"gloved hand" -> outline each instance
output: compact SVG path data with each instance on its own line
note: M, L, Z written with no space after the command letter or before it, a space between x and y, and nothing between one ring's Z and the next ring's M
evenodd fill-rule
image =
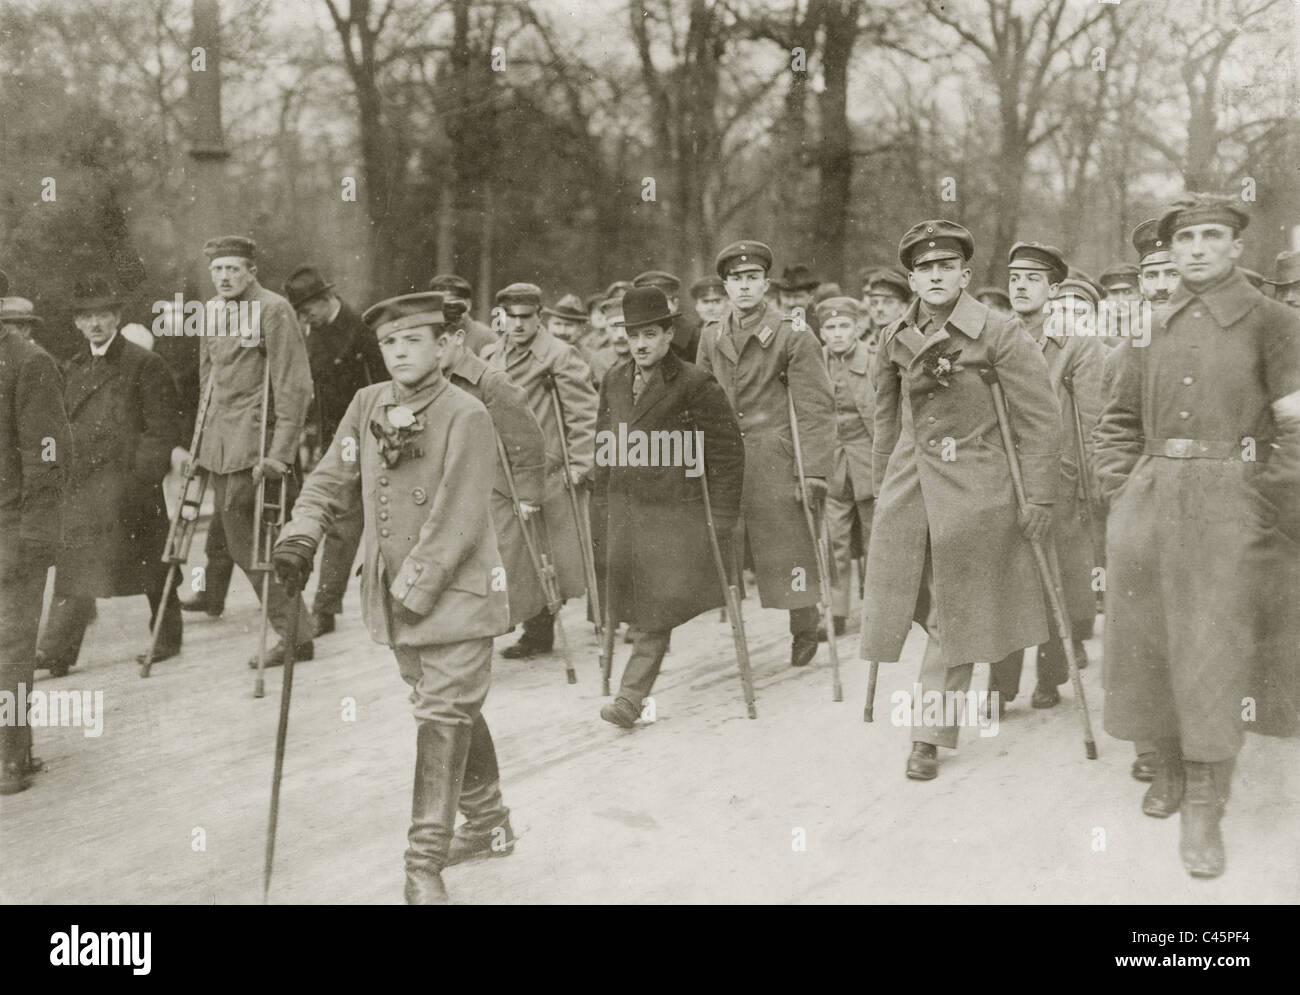
M278 582L290 598L297 596L303 589L312 571L316 546L315 542L304 536L295 536L281 539L273 548L271 560L274 572Z
M802 503L807 499L809 508L817 508L824 502L828 492L828 484L823 477L804 477L805 490L801 490L797 483L795 490L795 498Z
M1052 520L1052 506L1030 503L1025 506L1025 510L1018 515L1018 525L1025 537L1031 541L1042 541L1047 538Z
M582 483L585 478L585 471L575 467L570 467L569 470L571 481L575 487L581 486Z
M540 512L540 506L521 500L519 504L520 517L525 521L529 520L532 516Z
M256 485L264 475L269 480L279 480L290 471L288 465L278 460L268 457L263 457L252 469L252 481Z

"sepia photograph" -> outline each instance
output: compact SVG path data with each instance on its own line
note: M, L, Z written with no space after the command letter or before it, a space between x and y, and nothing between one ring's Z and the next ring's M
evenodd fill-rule
M1294 0L0 0L0 905L48 908L123 906L1000 906L1042 957L1062 938L1033 907L1112 907L1090 953L1101 967L1250 968L1247 920L1209 908L1300 904L1300 1ZM32 963L151 973L151 932L108 932L66 908L21 946ZM1184 924L1114 906L1170 906Z

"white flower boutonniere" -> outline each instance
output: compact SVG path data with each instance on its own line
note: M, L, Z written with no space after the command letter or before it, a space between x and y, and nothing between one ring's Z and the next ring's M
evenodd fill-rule
M414 413L408 408L401 405L391 407L387 411L387 421L395 428L400 429L412 426L416 420Z

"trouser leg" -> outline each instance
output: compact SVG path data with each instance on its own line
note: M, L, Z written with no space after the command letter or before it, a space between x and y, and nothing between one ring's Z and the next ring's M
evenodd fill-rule
M5 543L10 537L0 537L0 567L0 690L16 703L26 690L29 697L34 681L37 637L50 558L36 547L14 541L10 547ZM24 716L13 715L11 722L0 723L0 788L5 794L20 791L29 785L31 729Z
M1055 687L1066 683L1069 679L1068 664L1061 637L1054 636L1038 646L1037 657L1037 684L1043 687Z
M964 696L970 685L974 664L967 663L949 667L945 665L938 635L932 632L928 638L919 676L922 696L922 714L926 714L926 707L937 693L940 704L938 724L914 724L911 738L913 742L920 742L950 748L957 748L959 723L965 709L947 709L949 692ZM955 721L948 725L949 717Z
M990 664L989 691L998 693L1001 700L1008 703L1014 700L1018 692L1022 675L1025 650L1017 650L1003 658Z
M222 525L230 555L246 574L260 602L264 572L269 579L267 609L269 622L281 638L294 645L310 641L312 634L311 621L300 594L290 599L272 573L251 569L256 539L253 526L256 489L249 469L233 473L213 475L214 495L222 510ZM295 600L298 625L296 634L288 632Z
M831 584L831 597L832 615L846 618L850 609L850 585L852 574L851 535L857 510L853 500L827 496L825 503L825 513L830 546L830 555L834 565L834 580Z
M40 653L55 669L66 669L75 665L78 659L85 632L94 614L96 599L78 595L60 594L56 572L56 585L45 630L40 640Z
M209 525L207 536L205 540L204 597L208 604L217 607L224 607L235 564L228 547L225 530L218 501Z
M362 505L358 502L345 516L335 520L324 540L318 582L312 610L315 615L336 615L342 612L342 602L361 540L364 524L364 513Z
M618 697L626 700L639 713L644 699L648 696L659 673L672 630L638 630L635 635L633 651L623 672Z
M183 626L179 598L174 583L168 592L163 603L163 590L165 586L168 569L167 565L159 561L151 567L146 577L146 594L150 607L150 632L157 621L160 604L163 612L161 629L159 636L159 647L180 647L182 640Z

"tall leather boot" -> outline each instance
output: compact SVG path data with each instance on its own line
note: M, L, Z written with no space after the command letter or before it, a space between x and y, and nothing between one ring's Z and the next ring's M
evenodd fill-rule
M1185 761L1186 779L1186 791L1182 805L1180 825L1180 854L1185 868L1193 877L1212 878L1220 876L1226 868L1226 857L1220 823L1226 805L1234 760L1209 763Z
M1143 813L1154 818L1167 818L1179 810L1185 794L1185 771L1179 739L1168 738L1155 741L1159 759L1153 781L1143 797L1142 806Z
M405 902L412 905L448 904L448 897L440 873L446 865L472 733L472 726L424 721L418 724L416 762L412 809L412 824L408 833L408 848L405 853Z
M458 808L466 815L466 821L457 829L451 842L445 866L451 866L481 855L492 857L507 857L513 850L515 839L509 819L509 809L504 806L499 781L499 769L493 741L487 724L480 713L474 721Z

